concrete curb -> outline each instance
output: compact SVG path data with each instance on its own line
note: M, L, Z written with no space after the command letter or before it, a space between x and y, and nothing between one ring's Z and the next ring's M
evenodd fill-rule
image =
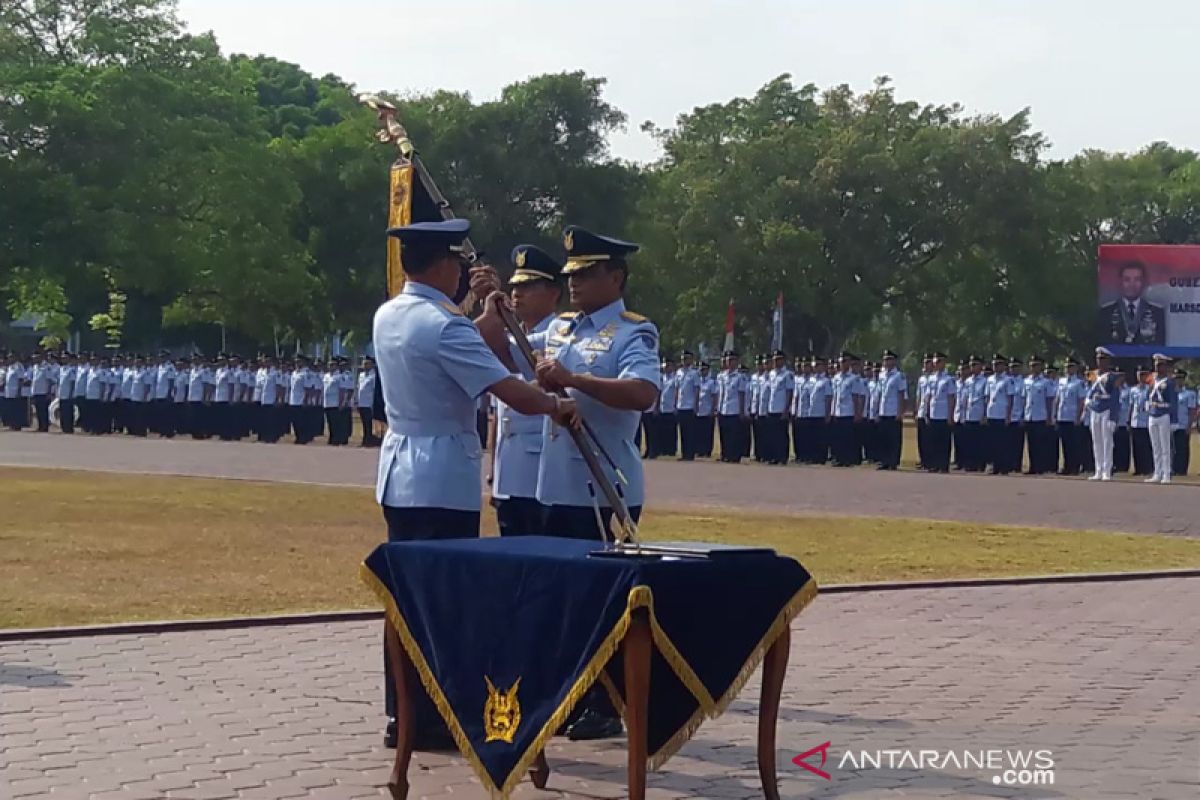
M154 634L211 630L222 630L380 620L384 616L379 610L351 610L343 611L227 618L137 622L87 626L19 629L0 629L0 642L47 640L104 636ZM1100 583L1187 578L1200 578L1200 569L1184 569L1114 573L1091 573L993 578L834 584L820 587L819 594L827 595L912 590L926 590L1058 584Z

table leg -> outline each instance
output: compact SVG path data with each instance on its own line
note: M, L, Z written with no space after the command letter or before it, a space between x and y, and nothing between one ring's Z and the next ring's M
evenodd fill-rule
M623 658L625 693L625 720L627 728L628 752L628 787L630 800L645 800L648 752L648 704L650 673L650 660L652 645L650 625L647 608L634 609L631 625L623 641Z
M786 628L767 652L764 658L762 672L762 690L758 723L758 763L764 798L768 800L779 800L776 767L776 727L783 683L790 651L790 630Z
M416 677L410 661L400 642L398 635L391 623L385 620L385 643L393 669L398 733L395 760L387 785L393 800L406 800L409 789L407 774L413 749L414 737L414 722L413 697L410 693Z
M538 755L534 763L529 772L532 783L539 789L545 789L551 772L544 751L541 751Z

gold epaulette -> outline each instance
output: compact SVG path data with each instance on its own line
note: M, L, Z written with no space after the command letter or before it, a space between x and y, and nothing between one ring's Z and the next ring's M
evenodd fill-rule
M463 313L459 307L449 302L439 302L438 304L449 313L458 316L463 316Z
M580 315L581 312L574 311L570 312L564 312L559 314L558 317L560 319L567 319L572 320L576 318Z
M621 318L634 323L640 323L649 322L648 318L644 316L631 311L625 311L620 314Z

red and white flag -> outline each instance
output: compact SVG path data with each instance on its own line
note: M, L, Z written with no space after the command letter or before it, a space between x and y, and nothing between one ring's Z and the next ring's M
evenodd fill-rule
M732 350L734 347L734 332L735 308L733 299L731 297L727 309L725 324L724 350Z

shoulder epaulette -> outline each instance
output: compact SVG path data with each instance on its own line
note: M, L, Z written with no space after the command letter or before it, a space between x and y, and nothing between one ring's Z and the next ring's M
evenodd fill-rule
M581 312L573 311L571 312L564 312L559 314L558 317L560 319L567 319L572 320L578 317Z
M463 316L463 313L460 308L449 302L439 302L438 304L449 313L456 316Z
M647 322L649 318L631 311L623 311L620 315L622 319L636 323L640 323Z

